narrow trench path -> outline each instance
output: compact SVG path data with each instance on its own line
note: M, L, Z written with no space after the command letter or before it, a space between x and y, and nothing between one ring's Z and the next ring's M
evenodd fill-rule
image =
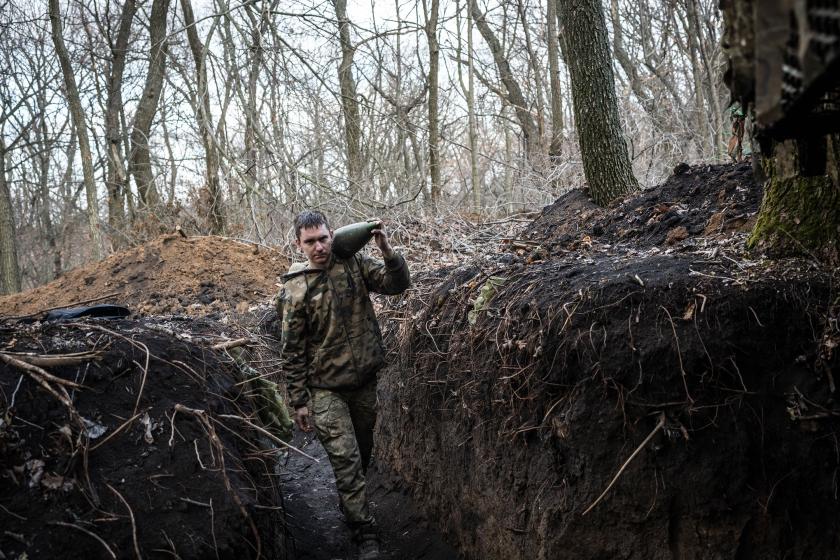
M321 461L316 463L296 453L291 453L279 473L286 515L288 560L351 560L356 558L356 549L338 506L338 500L333 473L324 449L313 435L296 431L292 444ZM389 476L377 471L374 466L368 474L368 496L380 529L382 541L382 558L390 560L457 560L459 556L455 549L448 545L439 532L431 528L423 516L419 514L412 501Z

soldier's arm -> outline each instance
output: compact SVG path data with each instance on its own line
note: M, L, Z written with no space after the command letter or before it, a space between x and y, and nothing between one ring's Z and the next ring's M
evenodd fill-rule
M404 258L400 254L395 252L389 257L382 261L366 256L359 257L362 274L370 291L390 295L399 294L410 286L410 277L409 270Z
M306 327L305 305L302 299L293 298L288 291L284 291L283 296L282 340L281 344L283 363L291 406L297 408L306 405L308 398L306 387L307 382L306 335L305 331Z

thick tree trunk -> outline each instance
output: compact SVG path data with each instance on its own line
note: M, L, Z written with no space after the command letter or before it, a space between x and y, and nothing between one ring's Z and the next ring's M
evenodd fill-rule
M439 203L441 194L441 184L439 144L440 137L438 116L439 94L439 45L437 35L437 28L439 16L439 0L431 0L431 11L428 16L425 28L429 50L429 63L428 86L429 91L428 104L428 116L429 168L431 184L431 195L432 203L436 205Z
M559 157L562 153L562 145L564 122L563 116L559 62L559 40L557 30L557 0L547 0L548 37L547 38L550 78L552 121L551 139L549 149L549 156L553 159Z
M761 250L775 257L794 255L810 255L835 266L840 265L840 133L799 140L788 140L774 145L769 157L759 159L762 170L767 177L764 195L756 224L748 241L748 248Z
M633 174L619 117L612 66L604 17L599 0L563 0L560 6L560 18L568 52L566 58L570 72L575 119L585 173L592 197L597 204L604 205L639 186Z
M77 134L85 187L88 219L91 238L91 256L98 261L102 256L101 232L99 227L98 204L92 158L87 130L87 126L76 81L70 62L69 55L64 42L58 0L49 0L49 14L51 25L52 38L60 64L66 90L70 112Z
M20 291L21 287L20 271L18 261L16 229L10 192L6 178L5 159L6 152L4 138L0 134L0 295L15 293Z
M130 170L135 180L141 203L147 206L154 206L158 204L159 198L152 173L149 143L152 125L158 106L165 70L165 61L167 49L167 14L170 0L153 0L150 18L150 52L149 65L143 92L137 107L134 124L131 135L131 147Z
M188 40L196 66L197 82L197 98L195 104L196 116L205 152L206 172L206 198L203 202L202 212L207 216L211 233L219 235L225 231L225 218L223 208L223 198L219 178L219 154L212 126L209 93L208 89L205 50L198 36L190 0L181 0Z
M350 192L356 194L362 186L363 165L361 147L361 127L360 114L356 91L356 85L352 70L355 48L352 44L350 33L350 21L347 15L346 0L333 0L338 25L339 39L342 56L338 69L338 74L343 111L346 149L348 181Z
M105 133L107 144L107 162L106 184L108 192L108 221L111 232L111 245L116 248L122 245L122 232L125 227L125 193L128 183L128 177L122 148L123 142L123 132L120 115L123 106L121 91L127 51L132 22L136 11L136 0L126 0L123 6L117 38L111 50L112 56L108 81L108 95L105 118Z

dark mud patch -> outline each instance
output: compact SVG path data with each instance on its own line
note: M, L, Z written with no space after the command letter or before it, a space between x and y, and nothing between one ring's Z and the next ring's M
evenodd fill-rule
M290 560L350 560L356 558L356 549L339 508L334 476L324 449L312 436L298 432L292 443L321 461L317 463L298 455L291 455L282 463L280 476L286 508L287 548ZM374 466L368 474L368 497L380 528L382 559L401 560L455 560L459 557L456 551L444 541L439 532L427 522L414 505L411 498L394 474Z
M273 472L274 451L243 419L258 423L255 405L229 357L208 347L230 328L210 321L145 319L50 325L40 323L0 327L0 351L56 356L82 352L93 352L96 357L73 364L44 366L53 395L35 380L43 374L33 374L6 362L0 362L0 495L2 527L0 549L7 558L99 558L167 555L183 558L214 558L283 557L283 518ZM57 398L66 388L72 411ZM80 385L75 388L61 384L69 381Z
M801 259L774 263L744 252L740 226L711 231L707 220L723 211L750 221L760 197L745 165L698 170L706 183L693 184L692 173L671 179L653 199L648 192L582 220L557 209L588 211L580 195L566 195L529 229L545 250L493 262L475 260L451 272L435 289L424 288L392 306L396 364L383 374L378 456L399 474L417 502L468 558L641 558L830 559L840 547L840 410L834 381L840 376L837 273ZM663 203L687 209L676 223L652 220ZM485 305L475 304L493 276L505 279ZM689 235L669 244L668 232L681 225ZM474 325L467 317L478 309Z

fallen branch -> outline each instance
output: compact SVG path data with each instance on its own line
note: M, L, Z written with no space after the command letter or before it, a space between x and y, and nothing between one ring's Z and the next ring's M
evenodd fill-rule
M211 346L211 349L216 350L225 350L233 348L247 345L253 342L253 341L247 338L240 338L238 339L225 341Z
M38 366L28 361L17 356L6 353L0 352L0 359L11 365L28 372L36 374L46 380L60 385L64 385L73 388L82 388L82 386L72 381L55 376Z
M10 365L22 370L35 380L44 389L63 404L68 410L70 416L79 426L81 430L85 429L84 423L72 403L69 395L63 385L67 385L76 388L81 388L81 386L71 381L56 377L37 366L28 363L0 352L0 359ZM53 388L49 381L53 381L59 385L58 389Z
M303 456L312 460L319 464L319 460L275 436L265 429L251 422L245 418L240 416L225 414L220 414L218 417L238 420L242 422L278 443L287 448L294 451Z
M20 360L36 366L46 367L57 366L78 365L92 359L98 360L102 356L102 352L90 351L67 354L46 354L48 355L29 353L3 352L2 353L16 358Z
M592 510L600 502L613 486L630 463L655 435L660 430L665 426L665 414L660 412L659 420L654 428L651 432L639 446L635 450L619 469L603 492L599 496L581 515L584 516Z

